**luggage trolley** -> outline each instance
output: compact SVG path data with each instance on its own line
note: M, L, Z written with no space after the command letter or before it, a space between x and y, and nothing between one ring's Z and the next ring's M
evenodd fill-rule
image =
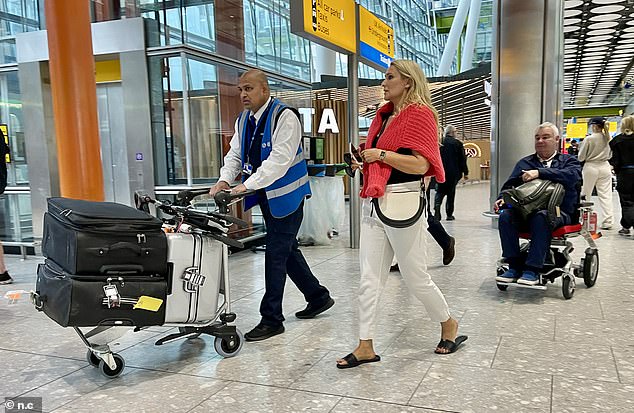
M242 243L227 236L228 229L234 224L244 228L249 224L228 214L230 205L239 201L250 192L233 195L227 192L220 193L215 197L218 213L193 208L190 201L196 196L208 193L209 188L179 192L175 202L159 201L139 192L135 193L136 208L149 213L149 205L154 205L156 209L171 218L163 219L167 242L168 275L166 300L160 304L165 306L165 319L161 326L178 327L178 333L173 333L159 339L154 345L161 345L181 339L193 339L205 333L214 336L214 347L218 354L224 357L234 357L241 350L244 340L242 332L233 324L237 316L231 310L228 263L229 247L244 248ZM140 327L121 322L109 320L108 325L97 325L85 333L76 326L72 326L87 348L86 358L90 365L99 368L102 374L109 378L119 377L125 367L125 360L120 354L113 353L109 345L130 330L141 331L150 325ZM100 303L103 309L139 304L139 298L122 296L128 277L104 276L103 296ZM41 311L45 300L38 292L32 292L31 298L36 308Z

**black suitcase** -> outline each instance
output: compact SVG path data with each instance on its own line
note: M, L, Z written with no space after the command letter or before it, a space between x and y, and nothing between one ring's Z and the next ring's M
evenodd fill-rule
M156 274L165 275L167 271L167 243L161 220L139 210L120 204L108 202L96 202L63 198L48 198L48 211L44 217L44 226L42 246L43 255L53 260L69 273L77 275L115 272L122 268L127 271L132 269L143 274Z
M165 316L167 284L165 277L124 273L108 275L78 276L69 274L49 259L43 264L39 264L37 274L35 303L37 308L63 327L124 326L157 326L164 324ZM163 301L157 311L133 308L140 296L156 298ZM116 292L118 299L109 299L106 292Z

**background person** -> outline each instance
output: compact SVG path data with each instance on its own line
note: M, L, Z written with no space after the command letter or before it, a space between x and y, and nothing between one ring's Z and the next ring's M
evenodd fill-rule
M630 230L634 225L634 115L630 115L622 119L620 128L622 132L610 141L610 147L612 151L612 155L610 162L613 167L617 177L617 187L621 208L621 218L620 223L622 227L618 234L625 235L630 235Z
M294 314L301 319L312 318L333 306L334 301L325 287L321 285L310 269L298 247L297 234L303 218L303 200L311 195L306 166L301 147L301 126L298 113L277 100L271 98L267 77L262 71L253 69L246 72L240 77L238 87L245 111L237 119L229 151L225 157L219 180L210 190L211 195L229 188L229 184L242 172L243 183L232 189L231 193L240 193L249 190L257 190L256 194L245 198L245 210L259 203L266 226L265 279L265 293L260 306L261 322L245 335L246 341L257 341L266 339L284 332L282 302L285 283L287 274L303 294L308 304L305 309Z
M458 182L463 178L468 180L468 172L467 159L462 142L456 139L457 133L456 128L452 125L445 126L445 133L441 143L440 151L445 174L445 182L437 184L434 205L435 217L441 221L441 215L440 211L443 200L446 195L447 198L445 207L447 220L454 220L454 208L456 189Z
M0 130L0 194L3 194L8 182L7 175L6 155L10 153L9 148L5 140L2 130ZM10 276L5 264L3 249L2 243L0 241L0 285L10 284L14 281Z
M583 185L582 192L585 196L586 200L590 200L595 186L599 200L599 204L603 213L603 219L600 226L603 229L611 229L613 224L612 178L611 166L608 161L611 157L609 126L605 119L600 117L590 118L589 125L591 125L592 134L584 139L580 147L578 158L580 162L584 162L583 169Z
M387 70L382 84L385 99L389 102L381 107L371 125L365 147L361 153L363 160L364 185L361 192L362 210L359 257L361 274L359 290L359 344L351 353L337 360L337 367L341 369L355 367L361 364L380 361L380 357L374 352L373 343L379 298L385 284L393 257L396 256L404 281L413 294L423 303L431 319L441 324L441 340L434 351L441 354L453 353L467 337L457 335L458 323L450 314L445 298L426 270L426 231L424 218L408 228L393 228L382 223L373 211L371 199L387 196L393 191L419 189L423 175L435 176L440 182L444 181L444 173L438 145L437 114L431 103L430 93L424 73L415 62L406 60L394 60Z
M570 143L570 145L567 150L568 154L575 156L578 156L579 152L579 145L577 140L576 139L572 139Z

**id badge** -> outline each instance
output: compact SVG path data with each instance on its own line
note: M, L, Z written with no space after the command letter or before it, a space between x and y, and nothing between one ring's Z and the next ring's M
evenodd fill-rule
M247 175L251 175L253 171L253 168L251 164L250 163L246 163L243 168L242 172Z

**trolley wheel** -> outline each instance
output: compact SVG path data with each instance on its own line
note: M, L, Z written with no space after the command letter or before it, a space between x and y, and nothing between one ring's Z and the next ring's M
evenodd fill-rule
M183 327L179 327L179 332L182 333L186 333L191 331L191 328ZM188 340L197 338L203 333L198 333L187 337Z
M94 354L92 350L88 349L87 352L86 357L89 364L93 367L99 367L101 360L101 359Z
M508 285L504 285L496 283L497 288L501 291L506 291L508 289Z
M100 360L99 367L101 372L105 377L113 379L119 376L123 371L125 367L125 363L124 359L120 355L115 353L113 356L117 367L113 370L106 364L104 360Z
M234 340L229 340L226 338L216 337L214 341L214 346L217 353L223 357L227 358L232 357L238 354L242 347L244 342L244 336L240 330L236 329L236 335Z
M598 274L599 268L599 261L598 250L590 248L587 248L585 252L585 257L583 260L583 276L585 285L589 288L595 285Z
M565 299L571 299L573 296L575 288L574 283L573 283L571 278L567 276L563 276L565 277L562 277L562 292Z

